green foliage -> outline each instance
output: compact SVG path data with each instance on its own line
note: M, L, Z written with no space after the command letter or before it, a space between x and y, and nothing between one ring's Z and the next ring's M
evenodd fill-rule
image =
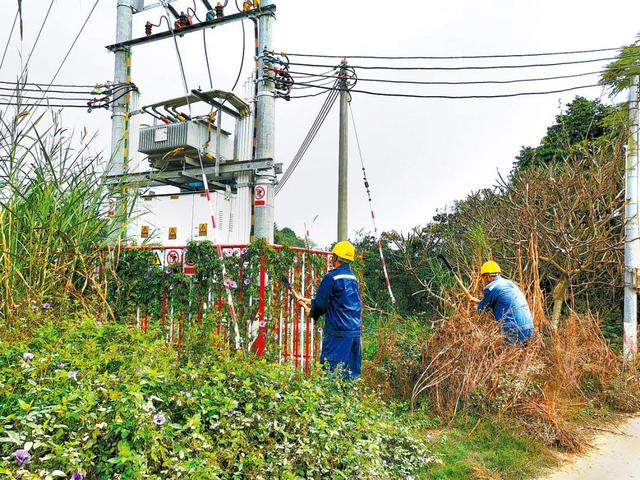
M431 439L430 444L440 461L432 463L427 470L428 477L437 480L447 480L473 478L497 478L512 479L535 478L543 468L555 465L557 461L551 452L543 447L537 440L524 434L517 426L495 418L477 418L470 416L466 417L458 417L445 432L436 428L426 436ZM420 423L420 414L415 421ZM430 424L431 419L427 417Z
M13 118L10 110L5 110L0 123L0 148L3 157L0 166L0 261L2 265L2 280L0 284L0 315L11 325L16 326L31 303L55 302L59 305L79 301L85 304L84 297L94 296L95 301L100 300L100 290L95 273L102 260L100 248L117 239L122 223L124 208L117 208L112 217L107 214L110 193L106 187L106 178L101 171L103 161L101 157L90 153L90 143L83 137L78 148L73 145L71 135L58 125L58 118L54 117L49 128L40 126L41 117L31 121L27 111L17 112Z
M629 88L631 85L633 78L640 74L640 46L634 44L623 48L617 59L608 65L602 75L600 83L608 87L612 96L616 95Z
M603 104L597 99L591 100L578 96L566 106L566 111L556 116L555 123L549 127L539 146L535 147L523 147L516 159L513 172L516 174L533 166L550 165L554 163L563 162L573 154L578 153L588 145L590 141L602 136L606 133L606 126L603 121L612 111L612 107Z
M60 328L49 325L33 333L32 339L24 343L3 342L0 352L0 396L1 452L0 471L15 479L28 478L30 471L43 477L58 469L68 477L77 471L89 478L213 479L236 478L403 478L420 470L429 457L426 447L392 419L391 413L378 401L364 393L360 387L323 374L305 380L286 367L227 354L213 346L216 338L189 345L178 352L153 335L145 336L119 324L99 326L89 319ZM27 444L33 461L19 468L12 454ZM24 352L33 353L33 360L24 360Z
M304 239L298 237L296 233L292 229L288 227L284 227L279 230L276 226L274 234L274 240L275 244L287 246L292 247L306 247Z

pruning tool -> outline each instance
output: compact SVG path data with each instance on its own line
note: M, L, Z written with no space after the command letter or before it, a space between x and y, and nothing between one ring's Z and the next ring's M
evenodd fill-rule
M290 291L296 300L304 309L307 315L310 313L310 308L307 304L303 302L304 298L302 295L295 290L287 278L283 276L280 280L285 287Z

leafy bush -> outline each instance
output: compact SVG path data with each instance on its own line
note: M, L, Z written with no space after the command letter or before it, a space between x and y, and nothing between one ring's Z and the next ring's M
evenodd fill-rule
M429 457L423 444L413 438L408 430L395 424L389 410L356 386L318 372L313 378L301 378L286 367L229 354L216 347L216 337L205 339L176 351L154 332L144 335L123 325L99 325L87 318L79 325L70 323L63 327L45 326L36 331L29 342L3 342L0 357L0 456L0 472L16 479L70 477L76 472L88 479L161 479L286 478L400 478L420 470Z

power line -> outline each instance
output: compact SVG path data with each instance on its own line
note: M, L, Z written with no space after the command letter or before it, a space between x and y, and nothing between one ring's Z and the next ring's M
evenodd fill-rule
M586 50L560 51L511 54L468 55L446 56L392 56L370 55L337 55L317 54L295 53L283 52L283 55L294 57L321 58L328 58L369 59L406 60L447 60L470 59L512 58L546 56L567 55L604 52L620 50L625 47L612 47L610 48L602 48Z
M15 16L13 22L3 53L2 58L0 62L0 71L2 67L3 66L8 49L16 23L18 18L19 12L19 8L17 8Z
M339 89L337 87L339 81L336 81L333 88L328 89L332 91L325 101L309 131L287 169L276 186L275 192L276 196L291 176L295 170L314 139L325 120L329 112L339 95Z
M84 84L66 84L44 83L31 82L13 81L0 81L0 84L5 84L14 85L18 84L22 85L37 86L46 87L48 86L66 88L95 88L97 84L92 85ZM113 84L114 86L119 84Z
M384 70L407 71L449 71L472 70L516 69L521 68L528 68L549 67L591 63L617 60L620 58L626 58L630 57L639 58L640 54L631 54L618 57L612 57L582 60L560 62L530 64L512 65L456 66L392 66L370 65L350 65L350 68L368 70ZM289 62L289 65L323 68L332 67L332 65L320 64Z
M358 81L363 82L402 84L423 85L471 85L494 84L507 84L546 81L562 79L576 78L594 75L598 75L603 73L603 71L594 71L590 72L544 77L525 78L506 80L488 80L466 81L417 81L411 80L364 78L358 77ZM338 75L323 75L304 72L291 72L293 78L312 77L320 77L330 79L335 79ZM315 79L311 80L304 80L305 83L316 83L320 81Z
M369 95L389 97L411 98L430 99L488 99L507 98L523 96L531 96L552 94L602 86L597 84L585 85L570 87L562 89L532 92L519 92L508 94L484 95L430 95L410 94L400 93L378 92L356 89L348 90L353 93L361 93ZM331 90L331 87L325 87L311 84L312 87Z
M48 92L48 90L55 80L65 63L76 44L84 29L89 21L99 2L99 0L96 0L91 9L80 29L66 53L57 69L50 82L49 85L45 91L45 96Z
M26 62L23 68L23 74L27 70L29 62L41 36L43 30L49 17L53 5L56 0L51 0L43 21L41 25L38 33L29 54Z

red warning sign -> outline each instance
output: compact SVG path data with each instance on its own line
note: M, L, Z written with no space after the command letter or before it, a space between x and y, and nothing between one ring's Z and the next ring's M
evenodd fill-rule
M254 194L254 205L257 206L265 206L266 204L266 192L265 187L259 185L255 187Z
M181 253L177 250L171 249L173 250L168 250L166 253L165 259L165 263L168 265L177 265L181 263Z

